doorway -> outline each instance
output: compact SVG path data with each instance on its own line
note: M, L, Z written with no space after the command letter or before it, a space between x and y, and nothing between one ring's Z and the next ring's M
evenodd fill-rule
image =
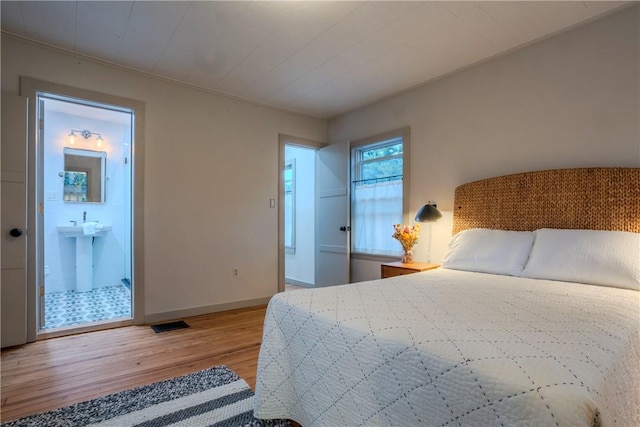
M42 233L37 245L42 246L42 260L38 265L40 281L39 298L39 331L46 332L132 319L131 241L132 199L131 149L133 142L133 111L115 106L100 104L47 93L39 93L37 99L39 107L40 162L42 169L39 193L44 195L39 224Z
M26 161L27 165L26 204L21 205L27 222L26 244L26 342L63 335L144 323L144 128L145 107L143 102L135 100L22 76L20 80L20 95L28 99ZM123 284L129 279L130 292L129 315L108 320L99 320L45 329L45 297L47 285L55 284L52 265L47 262L56 259L48 247L45 259L45 246L53 243L53 251L57 250L61 271L66 261L66 273L60 273L62 283L66 274L76 287L78 283L77 264L86 269L91 267L92 289L99 286L94 279L110 273L112 269L118 272L117 279ZM47 100L68 102L76 107L93 107L96 122L63 125L47 139L45 135L49 130L44 108ZM119 124L121 132L107 138L108 131L103 135L97 126L111 112L128 113L129 127ZM65 171L90 173L86 169L97 163L104 166L104 180L97 186L88 182L84 191L82 177L76 182L73 174L65 175ZM58 150L58 164L48 172L45 187L45 147ZM57 202L64 214L52 220L45 217L49 202ZM108 219L105 211L111 203L121 205L119 218ZM89 260L78 260L77 235L82 236L80 245ZM111 257L111 251L122 253L122 259L107 263L102 261ZM79 183L80 191L75 193L65 188L65 178L68 185ZM108 241L107 233L117 233L123 237L114 240ZM119 201L112 187L117 182L121 189ZM112 145L117 141L121 145L119 156ZM70 157L90 153L85 160ZM90 200L95 197L104 197L103 202ZM77 228L58 229L58 225ZM110 171L118 163L118 170ZM128 150L123 144L128 139ZM65 247L68 255L62 256ZM67 154L69 163L65 164Z
M279 254L278 258L279 268L278 291L315 287L315 246L316 176L316 151L328 144L283 134L279 137L280 150L279 203L279 230L278 235L279 245Z
M294 289L298 287L315 287L315 238L316 160L316 148L312 147L289 144L285 144L285 161L283 173L284 187L284 234L285 256L285 277L286 289Z

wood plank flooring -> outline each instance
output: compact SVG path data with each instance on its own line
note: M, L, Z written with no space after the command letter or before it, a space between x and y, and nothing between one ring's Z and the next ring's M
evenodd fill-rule
M189 324L190 328L155 334L149 326L131 326L39 341L29 344L3 350L1 354L1 397L0 420L5 421L60 407L138 386L182 375L217 365L226 365L249 383L251 389L255 388L256 367L261 340L266 306L261 306L183 319Z

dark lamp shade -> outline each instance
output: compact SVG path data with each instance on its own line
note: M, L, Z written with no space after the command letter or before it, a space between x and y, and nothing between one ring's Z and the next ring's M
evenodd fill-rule
M420 222L434 222L443 216L438 209L436 204L431 202L424 205L417 213L415 217L415 221Z

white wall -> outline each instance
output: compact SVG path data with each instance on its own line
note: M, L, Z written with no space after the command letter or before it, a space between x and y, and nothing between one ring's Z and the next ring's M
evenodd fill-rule
M326 140L326 121L281 111L175 84L21 41L2 35L2 90L18 94L21 75L138 100L145 103L145 310L147 317L180 310L266 298L277 292L278 274L277 209L270 209L269 198L277 198L278 175L278 134L282 133L315 140ZM239 277L233 278L233 268L239 268Z
M315 269L315 165L316 153L315 149L285 145L285 161L295 159L296 178L295 183L295 208L296 212L295 223L296 228L295 235L295 253L285 253L285 278L291 282L303 285L313 285L315 281L314 275Z
M411 211L415 212L428 200L435 200L446 215L433 226L432 261L439 261L446 251L446 244L451 234L454 187L465 182L511 173L558 168L599 166L640 167L640 62L639 5L459 72L416 89L333 119L329 123L329 140L333 142L360 138L405 126L411 126ZM427 249L422 241L414 250L416 260L426 260ZM379 263L369 262L368 275L379 274Z
M57 231L57 225L71 225L70 220L81 224L83 220L83 212L87 212L87 221L98 221L113 228L104 236L95 238L93 245L94 257L93 288L118 285L122 278L128 277L124 258L129 255L126 236L127 226L126 196L127 188L125 181L126 171L129 167L123 163L123 143L130 142L130 126L106 121L85 118L58 112L45 108L44 161L44 239L45 289L46 293L73 290L77 289L76 276L76 239L67 237ZM63 201L63 178L58 175L64 168L64 147L102 151L107 152L106 171L106 203L72 203ZM74 146L68 145L68 135L71 129L88 129L101 134L104 139L102 148L96 148L94 139L86 140L78 136Z
M21 75L140 100L146 103L145 224L145 310L147 315L266 297L277 291L277 212L269 207L269 198L277 198L278 156L278 133L322 141L327 140L326 122L192 89L2 36L2 90L18 94ZM462 183L495 175L560 167L606 166L640 166L639 103L639 9L638 5L602 19L329 121L329 141L353 140L405 126L411 126L411 184L410 207L414 212L428 200L435 200L446 216L434 225L431 258L437 262L444 254L451 227L454 188ZM425 260L427 250L421 242L415 249L416 259ZM379 263L370 262L370 270L379 272ZM232 278L233 268L239 268L239 278Z

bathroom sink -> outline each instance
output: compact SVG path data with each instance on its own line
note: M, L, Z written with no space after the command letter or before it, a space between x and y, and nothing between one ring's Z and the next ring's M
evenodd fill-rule
M100 237L106 235L106 233L113 228L109 225L104 225L97 222L95 229L95 234L84 234L83 226L79 225L57 225L57 231L61 233L66 237L74 238L81 237Z
M75 239L76 247L76 289L81 292L89 291L93 289L93 238L104 236L113 228L109 225L104 225L98 222L89 222L82 225L57 225L57 231L66 237ZM94 232L86 235L84 231L85 227L91 227Z

